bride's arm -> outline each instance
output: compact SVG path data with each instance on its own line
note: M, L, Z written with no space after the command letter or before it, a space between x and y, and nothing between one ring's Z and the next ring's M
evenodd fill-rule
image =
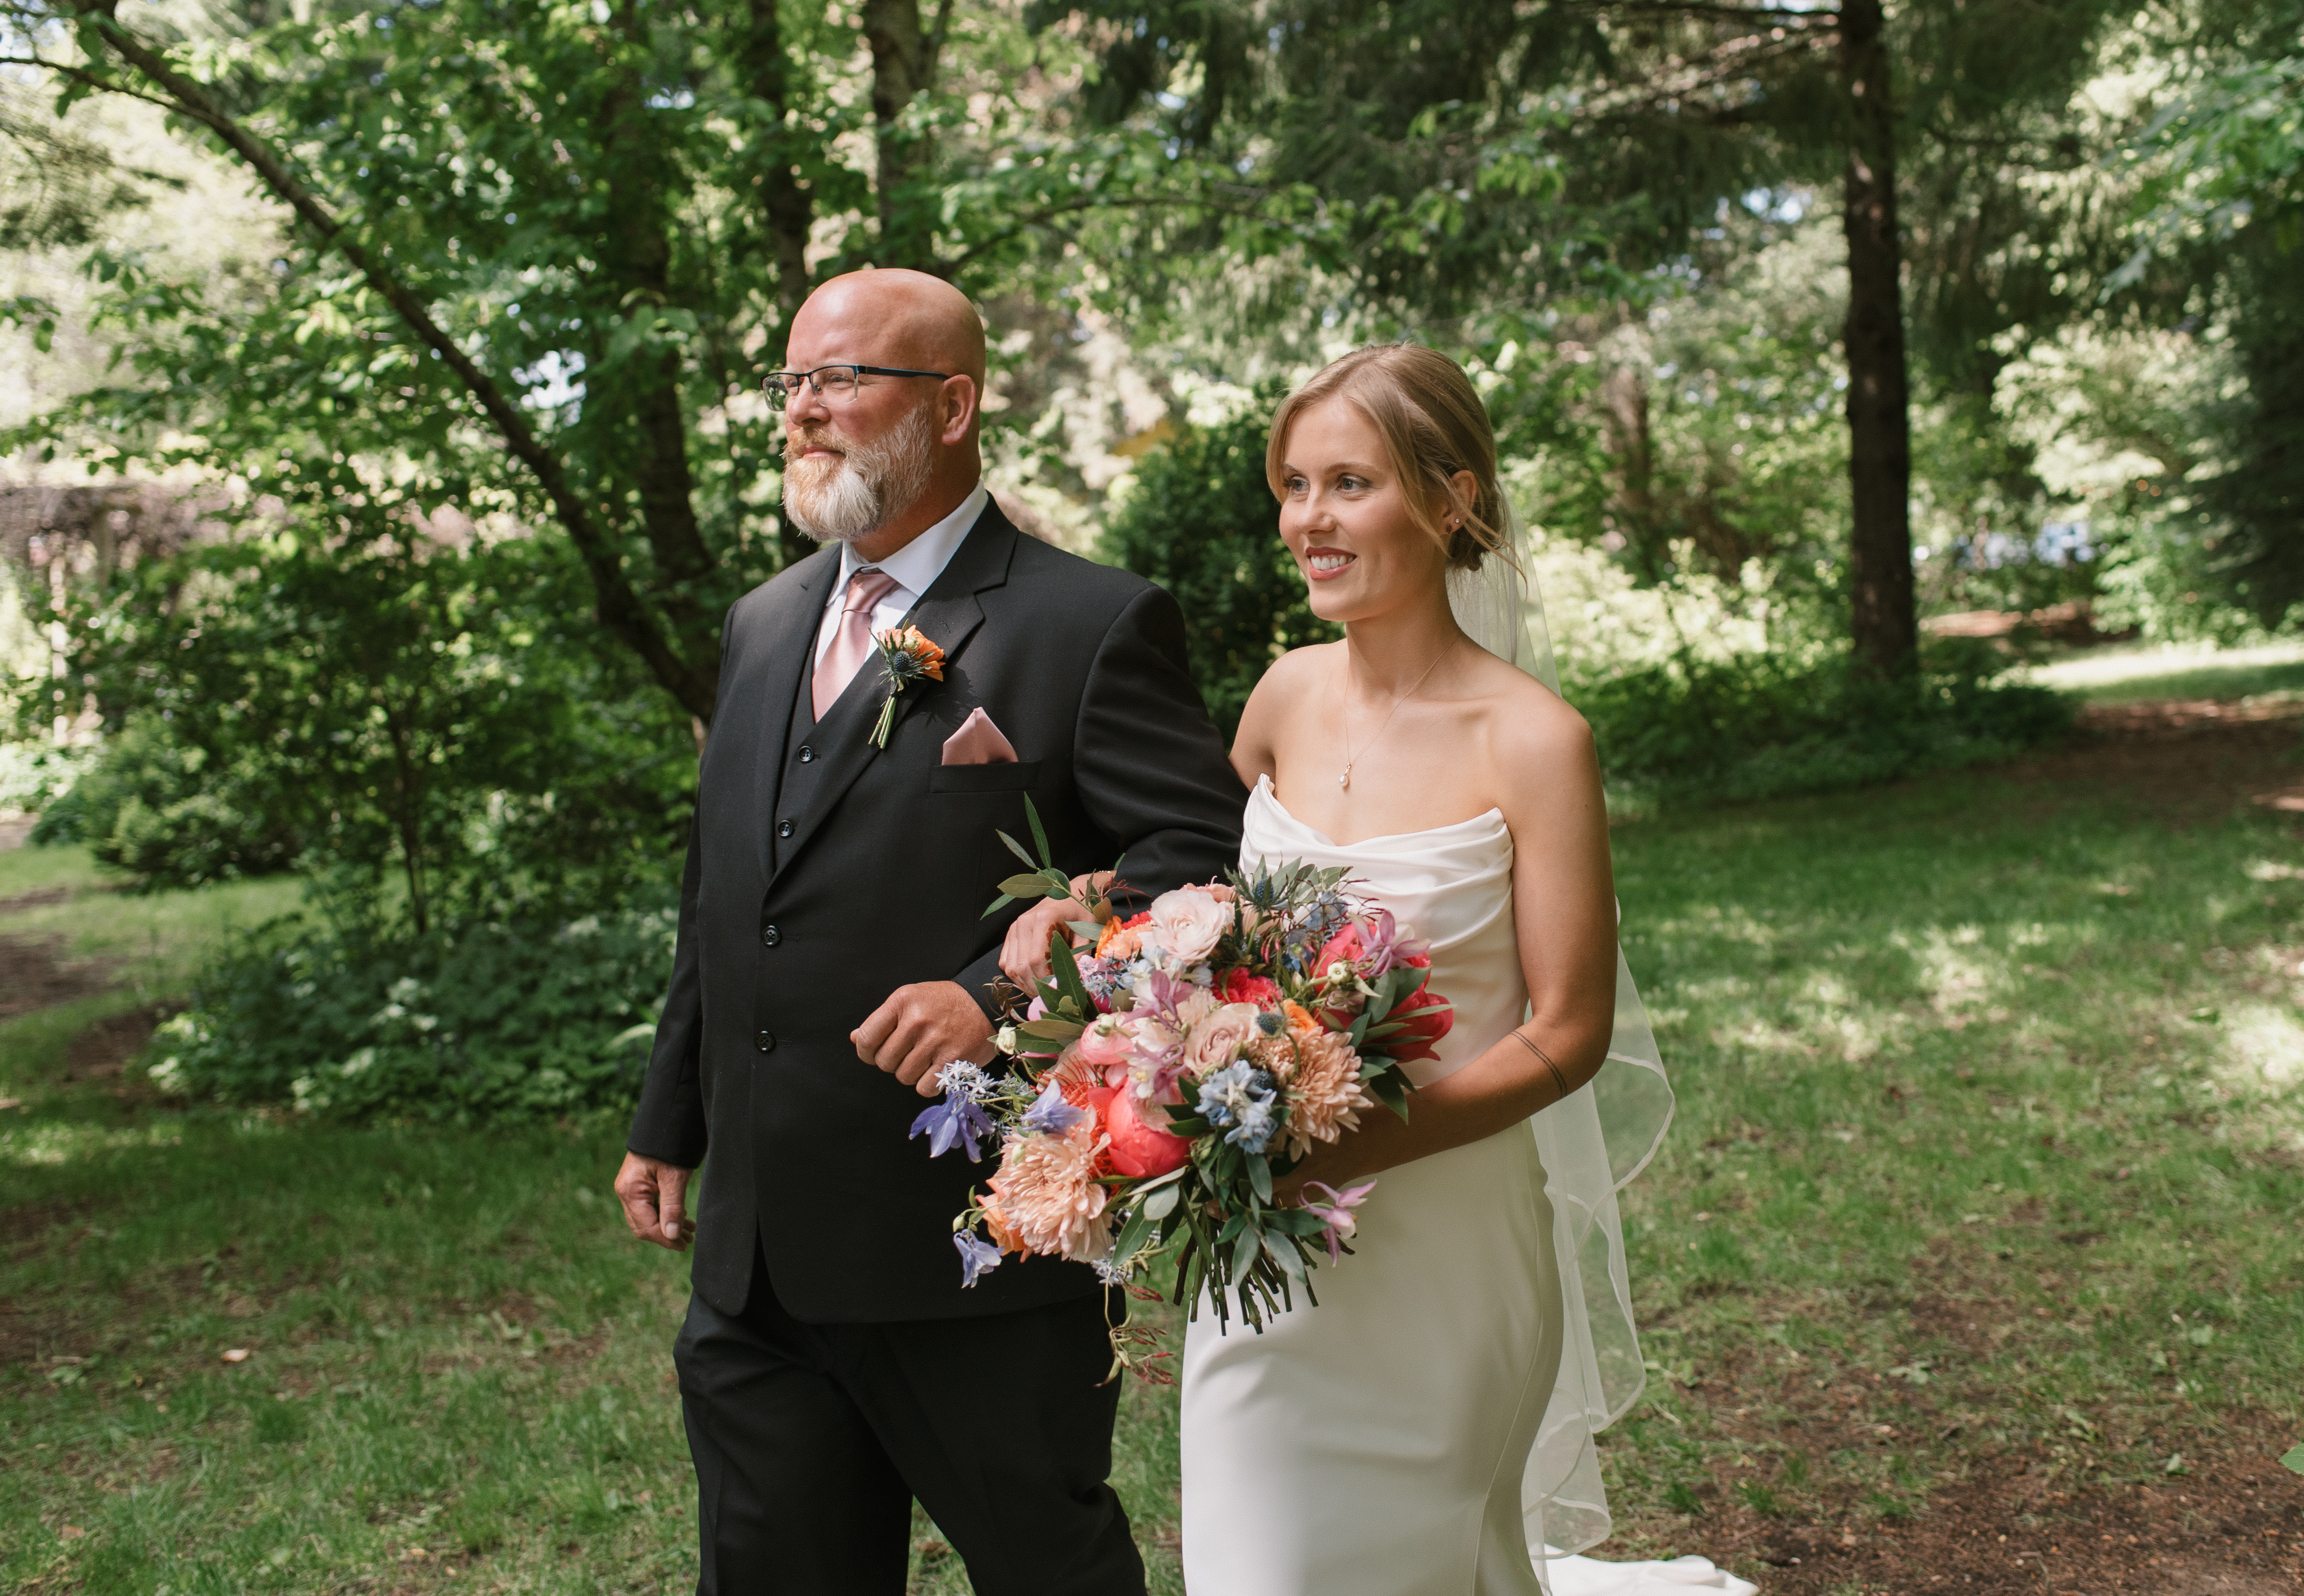
M1360 1111L1360 1129L1314 1151L1279 1184L1291 1198L1308 1179L1334 1185L1488 1136L1573 1093L1599 1072L1613 1029L1617 955L1614 899L1598 765L1589 728L1574 712L1546 692L1540 713L1513 716L1490 751L1498 799L1514 844L1513 913L1532 1018L1466 1066L1410 1096L1406 1123L1385 1108Z

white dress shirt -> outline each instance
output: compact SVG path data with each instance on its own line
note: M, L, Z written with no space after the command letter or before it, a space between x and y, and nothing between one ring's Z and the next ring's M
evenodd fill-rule
M869 563L895 582L873 611L870 624L874 634L896 627L940 575L988 504L989 494L980 482L956 509L885 559ZM837 632L843 600L851 578L865 565L851 545L843 545L840 578L827 598L813 657L819 662Z

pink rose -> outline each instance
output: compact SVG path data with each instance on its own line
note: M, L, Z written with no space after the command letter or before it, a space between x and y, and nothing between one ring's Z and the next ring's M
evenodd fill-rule
M1173 962L1189 964L1201 962L1212 954L1231 922L1232 910L1204 888L1188 887L1167 892L1156 898L1150 907L1151 925L1146 929Z
M1132 1031L1124 1024L1105 1018L1089 1026L1074 1043L1082 1059L1101 1072L1115 1065L1124 1065L1131 1056L1134 1045Z
M1258 1010L1250 1004L1226 1004L1192 1027L1185 1037L1183 1060L1186 1069L1201 1079L1232 1063L1260 1033L1257 1023Z
M1114 1096L1105 1107L1105 1128L1109 1137L1108 1161L1117 1174L1138 1178L1161 1176L1181 1167L1190 1157L1190 1142L1154 1125L1152 1118L1165 1122L1165 1110L1140 1108L1133 1095L1123 1091Z

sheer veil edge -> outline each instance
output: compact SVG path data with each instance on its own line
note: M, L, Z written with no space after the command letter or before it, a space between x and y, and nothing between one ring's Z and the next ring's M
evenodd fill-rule
M1645 1374L1632 1306L1618 1194L1652 1159L1673 1117L1674 1098L1640 996L1620 947L1614 1031L1605 1064L1594 1082L1529 1120L1546 1176L1562 1278L1563 1336L1561 1368L1522 1478L1522 1505L1529 1548L1541 1575L1546 1558L1580 1551L1606 1539L1612 1525L1594 1438L1631 1407L1644 1388ZM1524 526L1506 500L1507 551L1484 559L1478 570L1449 573L1448 594L1457 623L1475 642L1559 692L1559 680Z

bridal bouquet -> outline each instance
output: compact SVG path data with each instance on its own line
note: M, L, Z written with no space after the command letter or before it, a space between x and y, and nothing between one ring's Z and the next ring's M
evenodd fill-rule
M913 1123L937 1157L961 1145L973 1160L996 1137L1001 1166L953 1227L967 1286L1014 1252L1091 1262L1108 1283L1129 1285L1173 1252L1175 1301L1196 1305L1204 1285L1223 1324L1234 1300L1251 1326L1292 1299L1323 1251L1332 1263L1344 1250L1372 1184L1339 1190L1310 1182L1300 1207L1274 1205L1274 1182L1380 1103L1406 1118L1409 1061L1431 1058L1453 1021L1449 1003L1427 988L1429 952L1385 910L1351 896L1341 870L1291 862L1160 895L1145 912L1122 920L1102 893L1088 900L1094 919L1072 928L1094 942L1075 950L1051 938L1052 979L1029 993L1012 989L997 1040L1007 1067L944 1065L942 1098ZM987 914L1021 897L1072 896L1027 803L1042 863L1006 880ZM1029 867L1032 857L1004 832L1001 838Z

